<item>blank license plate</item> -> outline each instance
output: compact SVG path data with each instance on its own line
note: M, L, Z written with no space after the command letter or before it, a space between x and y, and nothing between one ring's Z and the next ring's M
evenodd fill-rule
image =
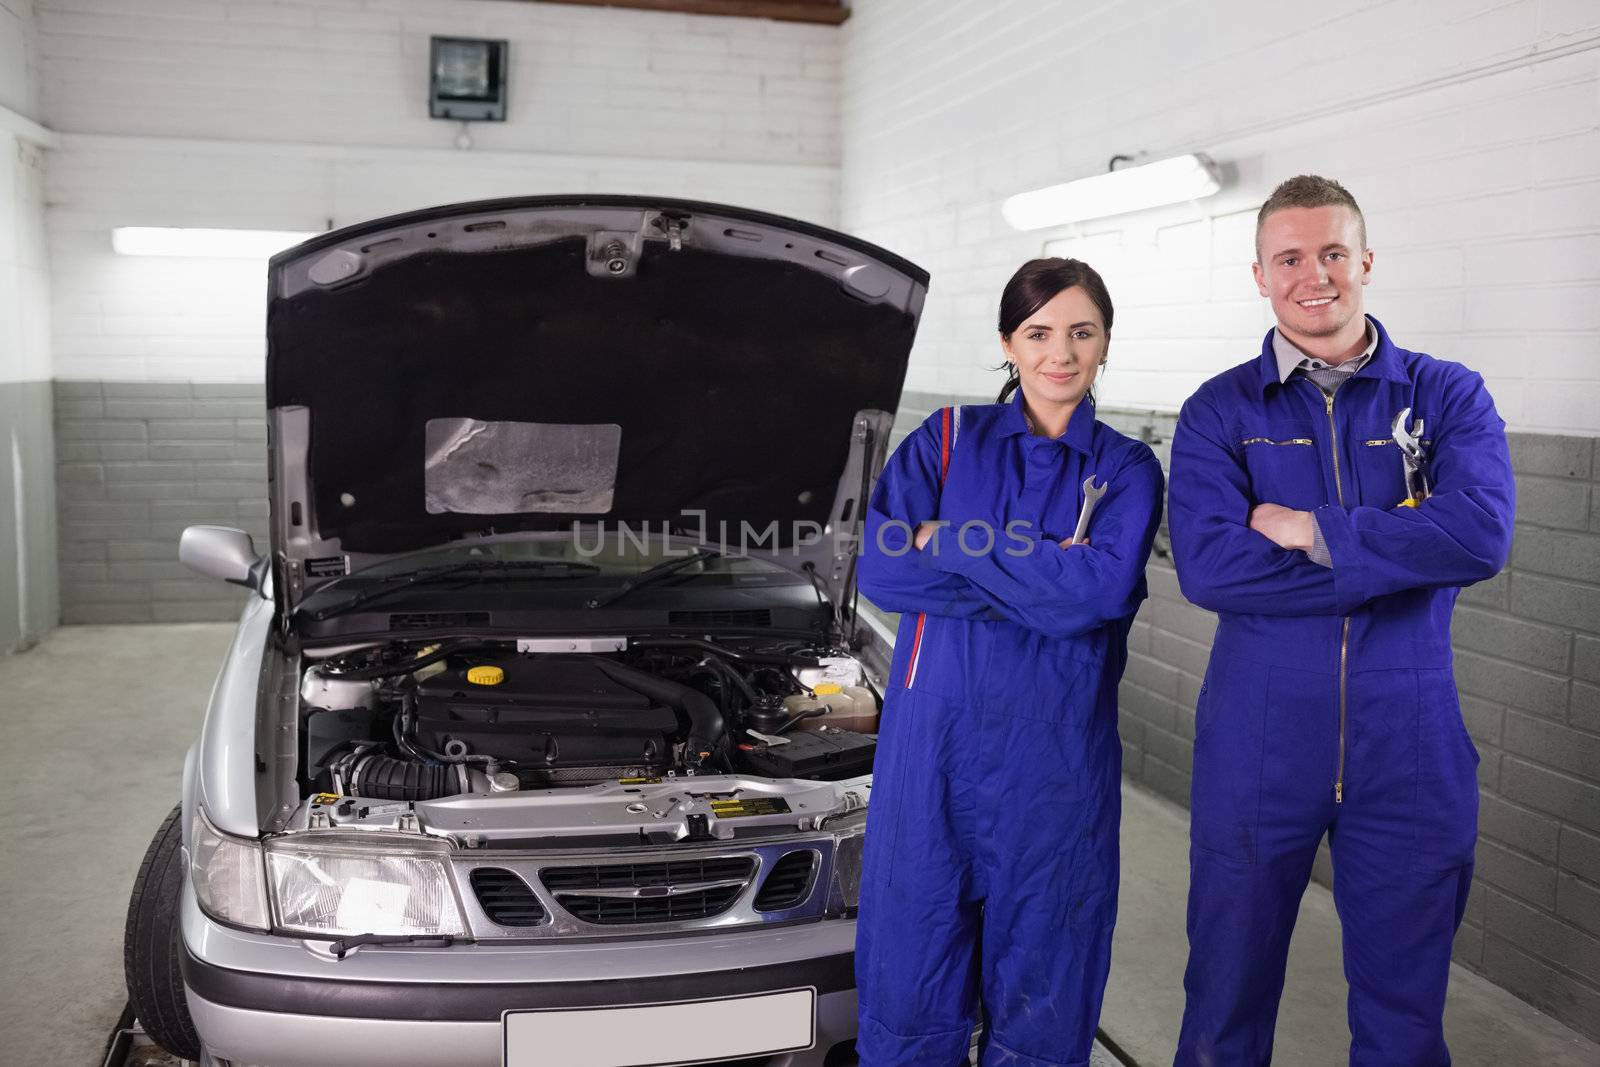
M503 1017L503 1060L505 1067L660 1067L803 1050L814 1044L815 990L808 988L755 996L625 1007L507 1011Z

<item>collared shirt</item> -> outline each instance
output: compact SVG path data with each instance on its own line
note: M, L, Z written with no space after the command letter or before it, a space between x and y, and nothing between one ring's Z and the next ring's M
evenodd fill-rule
M1272 336L1272 343L1280 382L1286 382L1296 370L1335 370L1344 374L1353 374L1373 358L1378 344L1378 335L1369 318L1367 324L1367 345L1361 354L1336 366L1331 365L1320 359L1308 355L1286 338L1280 330L1274 329Z
M1367 345L1361 354L1336 366L1306 354L1284 336L1280 330L1274 329L1272 336L1272 344L1280 382L1287 382L1296 371L1303 373L1326 394L1331 396L1341 384L1372 359L1378 344L1377 331L1369 318L1367 322ZM1311 561L1326 567L1332 567L1331 556L1319 523L1313 515L1313 546L1306 552Z

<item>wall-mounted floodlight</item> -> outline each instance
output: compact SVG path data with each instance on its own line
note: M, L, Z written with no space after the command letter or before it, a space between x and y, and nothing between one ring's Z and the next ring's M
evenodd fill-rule
M234 258L265 259L283 250L317 235L316 232L278 231L238 229L155 227L117 227L112 230L112 245L115 252L126 255L163 256L205 258Z
M1002 215L1014 229L1032 230L1202 198L1218 193L1222 184L1215 164L1205 155L1191 154L1118 170L1013 196L1002 204Z
M459 121L504 121L506 117L508 41L446 37L432 37L430 52L430 117Z

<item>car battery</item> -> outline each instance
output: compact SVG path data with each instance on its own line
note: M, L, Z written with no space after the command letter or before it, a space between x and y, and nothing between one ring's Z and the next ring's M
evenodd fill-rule
M799 778L834 781L871 773L876 744L875 736L825 726L814 730L794 731L785 735L788 743L775 745L763 742L740 746L737 757L740 768L764 776L780 778Z

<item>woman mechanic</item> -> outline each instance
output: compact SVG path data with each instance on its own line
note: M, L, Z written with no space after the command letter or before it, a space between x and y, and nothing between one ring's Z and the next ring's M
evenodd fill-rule
M1115 703L1132 619L1146 592L1143 571L1160 517L1163 477L1151 449L1096 420L1091 386L1106 359L1114 309L1101 277L1083 262L1056 258L1028 261L1012 276L1000 299L999 330L1008 378L996 404L937 410L893 454L871 495L859 587L879 608L902 613L876 757L855 955L860 1002L859 1055L863 1067L964 1065L980 1003L985 1024L980 1064L1038 1067L1087 1064L1108 972L1117 893L1120 754ZM1103 491L1081 542L1073 543L1090 476Z

